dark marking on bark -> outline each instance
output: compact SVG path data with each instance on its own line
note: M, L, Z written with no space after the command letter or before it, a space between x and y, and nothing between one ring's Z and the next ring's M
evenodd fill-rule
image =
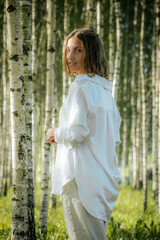
M50 46L48 49L48 51L52 53L55 52L55 48L54 50L53 46Z
M18 148L18 156L19 160L24 160L25 155L25 151L23 145L26 140L26 136L24 135L23 134L20 138Z
M32 123L28 123L27 125L30 129L32 127Z
M10 88L10 91L13 92L15 91L20 92L22 90L19 88L16 89Z
M19 55L17 54L14 55L9 59L15 61L17 62L19 59Z
M10 5L7 9L7 10L9 13L15 11L17 9L12 5Z
M24 217L20 215L15 215L15 218L21 220L23 223L24 221Z
M27 63L25 63L24 66L29 66L29 64Z
M23 94L22 93L21 100L22 105L24 105L25 101L25 95Z
M14 197L13 196L12 201L19 202L20 202L20 200Z
M27 136L27 141L31 141L31 137ZM28 152L29 152L29 151L28 150Z
M23 26L23 29L26 29L26 26Z
M22 74L19 79L20 79L22 83L22 87L24 87L24 76Z
M16 41L19 39L17 38L13 39Z
M29 111L30 116L31 115L33 111L32 109L31 111Z
M23 45L23 54L27 56L28 56L28 52L30 51L30 47L25 45Z
M11 113L16 117L18 117L19 116L18 111L15 111Z
M32 75L29 75L28 78L29 81L32 81Z
M29 11L28 16L29 18L31 14L31 13Z

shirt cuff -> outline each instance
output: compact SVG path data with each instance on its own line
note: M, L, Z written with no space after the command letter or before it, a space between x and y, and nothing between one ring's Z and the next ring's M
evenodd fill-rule
M70 149L76 148L78 144L76 142L72 142L72 143L67 141L66 142L64 138L63 140L63 135L66 130L67 132L67 127L65 127L59 128L61 127L57 128L56 129L54 133L54 139L56 143L63 144Z

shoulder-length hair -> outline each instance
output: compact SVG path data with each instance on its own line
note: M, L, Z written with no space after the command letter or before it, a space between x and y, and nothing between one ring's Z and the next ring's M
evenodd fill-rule
M75 36L80 40L82 44L82 48L84 52L84 69L83 69L89 76L93 76L96 74L102 77L107 77L107 62L105 58L104 49L101 41L99 37L93 29L83 28L81 29L77 29L71 32L66 39L65 46L64 57L64 61L65 69L67 76L69 76L73 74L69 69L66 57L66 49L68 42L68 40L74 36Z

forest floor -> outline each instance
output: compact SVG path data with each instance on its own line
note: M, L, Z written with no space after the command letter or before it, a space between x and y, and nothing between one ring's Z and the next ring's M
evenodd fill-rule
M155 202L152 198L151 186L151 182L149 182L148 195L148 204L147 209L144 213L143 208L143 190L137 191L132 189L131 185L124 188L120 185L120 193L110 220L108 225L107 234L107 239L110 240L149 240L156 240L160 239L160 226L158 221L158 217L155 206ZM57 199L57 209L49 209L48 211L47 240L63 240L68 239L65 227L61 202L59 196ZM5 240L10 239L11 227L11 207L12 189L9 189L7 197L0 197L0 240ZM36 231L37 231L38 227L39 212L40 206L40 187L37 187L36 208L35 207ZM37 240L42 239L37 232L37 235Z

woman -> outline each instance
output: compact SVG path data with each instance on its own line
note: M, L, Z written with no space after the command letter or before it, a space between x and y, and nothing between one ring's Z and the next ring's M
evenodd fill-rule
M76 76L71 86L67 97L60 110L59 117L59 128L50 128L47 132L47 140L51 143L58 143L52 191L53 194L62 194L62 198L65 222L70 240L101 240L106 239L107 224L119 193L118 183L120 179L118 167L118 161L116 153L116 147L120 142L119 127L120 129L121 118L111 93L112 87L112 83L106 79L107 75L107 65L102 44L98 36L94 30L84 28L82 29L77 29L70 33L66 40L65 51L65 69L68 76L72 74Z

